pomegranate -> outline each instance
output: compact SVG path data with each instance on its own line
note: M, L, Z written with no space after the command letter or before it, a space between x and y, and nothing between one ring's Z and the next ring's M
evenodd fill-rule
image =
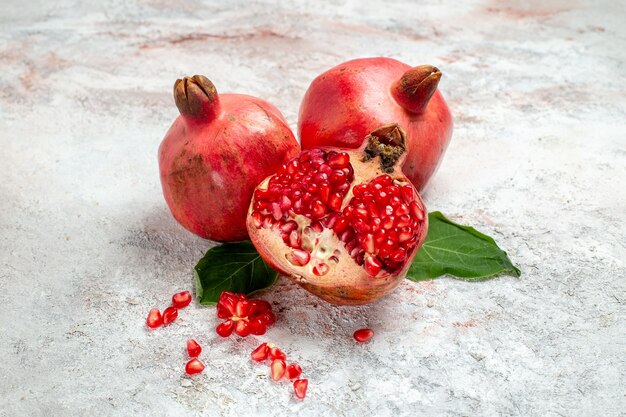
M343 148L358 148L367 134L379 126L390 123L396 123L407 133L407 156L403 166L403 172L420 192L424 190L429 180L436 170L452 135L452 118L446 103L437 88L441 75L438 69L429 65L413 67L389 58L368 58L348 61L321 74L311 84L303 99L299 113L298 130L303 150L324 146L331 146Z
M159 163L162 188L167 203L175 219L188 230L202 237L219 241L238 241L247 239L245 223L247 209L256 185L283 163L299 153L299 146L281 113L273 105L254 97L237 94L218 94L212 82L200 75L177 80L174 86L174 98L180 114L167 133L159 148Z
M276 173L263 181L255 190L249 210L247 224L250 237L263 259L272 267L316 295L334 304L365 304L373 301L395 288L406 274L411 262L427 233L427 218L425 206L416 190L399 168L406 157L406 139L403 129L395 124L380 127L369 134L360 149L317 148L305 151L301 155L282 165Z

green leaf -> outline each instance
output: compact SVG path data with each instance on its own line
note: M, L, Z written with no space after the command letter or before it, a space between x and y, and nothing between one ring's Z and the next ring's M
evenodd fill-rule
M250 241L227 243L209 249L205 255L197 264L194 269L196 284L196 294L201 304L216 304L223 290L239 293L249 294L272 286L278 278L278 273L271 269L262 259Z
M457 224L446 218L442 213L437 211L429 214L429 228L427 237L415 258L406 277L416 282L431 279L447 274L464 280L477 281L485 280L501 274L510 274L518 277L522 274L519 269L513 265L506 253L500 249L492 238L479 232L471 227Z

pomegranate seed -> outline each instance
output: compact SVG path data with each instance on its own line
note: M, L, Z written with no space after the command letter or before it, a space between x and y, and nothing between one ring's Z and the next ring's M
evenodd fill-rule
M365 250L367 252L371 254L375 252L375 247L374 236L371 234L366 234L366 235L362 237L360 241L361 245Z
M235 315L235 307L239 300L239 297L233 293L228 291L223 291L219 299L218 303L217 314L219 318L229 318Z
M333 193L329 198L328 200L328 204L331 209L335 211L340 211L343 200L343 196L341 194L337 193Z
M365 259L364 266L365 269L367 273L371 276L376 276L382 268L382 264L378 258L374 256L370 256Z
M393 183L393 179L388 175L382 175L375 178L375 179L370 182L370 184L375 185L379 185L383 187L387 187L392 185Z
M249 310L250 306L250 302L247 300L241 300L236 304L235 311L235 315L238 317L247 317L248 315Z
M228 320L216 326L216 333L222 337L227 337L231 335L234 329L235 325L235 324L232 320Z
M341 152L328 157L328 164L331 168L335 169L339 169L347 167L349 162L349 156L346 152Z
M268 358L269 350L270 350L267 344L268 343L262 343L262 344L252 351L251 355L252 359L259 362L264 360Z
M385 240L379 247L378 256L382 258L385 258L389 256L394 247L395 246L393 241L389 240Z
M170 306L163 311L163 325L167 325L174 321L178 316L178 309L175 307Z
M249 323L248 320L240 320L236 322L234 332L238 335L242 337L246 337L250 334L252 329L251 328Z
M286 360L286 354L279 349L279 348L272 346L269 351L269 356L270 360L280 359L282 360Z
M396 225L396 227L402 228L407 226L411 225L412 221L411 216L407 214L405 215L401 215L398 219Z
M410 185L405 185L401 187L401 189L402 197L407 204L414 200L414 194L413 187Z
M407 205L403 203L400 203L395 209L394 213L397 216L405 215L410 213L410 211Z
M293 385L295 394L298 399L304 399L306 395L306 393L308 386L308 380L306 379L299 379L295 381L294 381Z
M292 363L288 365L286 369L285 376L287 379L292 380L299 378L302 373L302 368L296 363Z
M282 218L283 214L281 209L278 203L272 203L272 215L275 220L279 220Z
M311 214L313 218L319 218L323 217L326 213L326 207L321 201L317 200L311 204Z
M411 228L407 227L403 227L399 229L398 238L399 242L404 242L412 238L413 236L413 231Z
M393 262L394 262L398 263L403 261L406 257L406 252L402 249L397 249L389 255L389 259Z
M196 358L195 358L193 359L192 359L186 364L185 369L186 373L190 375L198 374L204 370L205 366L201 361Z
M271 370L271 376L274 381L278 381L283 377L285 373L286 367L285 361L281 359L274 359L271 364L270 366Z
M372 330L368 328L365 328L355 331L353 336L356 341L359 342L366 342L370 340L373 336L374 334L373 330Z
M190 357L197 357L201 354L202 350L201 346L193 339L189 339L187 342L187 351Z
M275 323L276 319L274 314L272 311L268 311L264 313L259 317L266 325L267 326L269 326Z
M264 321L260 318L256 318L249 323L250 333L256 335L262 335L266 333L267 326L266 325Z
M159 310L155 308L154 308L150 310L148 315L146 321L147 326L151 329L155 329L163 325L163 318Z
M319 263L313 267L313 273L318 276L323 276L327 274L330 270L330 267L325 263L321 262Z
M189 291L184 291L173 295L172 300L172 306L173 306L179 309L182 308L186 307L191 303L192 299L192 297Z
M412 201L409 205L410 210L413 217L417 219L418 221L422 221L424 218L424 214L422 209L421 209L416 201Z
M306 251L298 249L294 249L291 253L286 254L285 256L290 263L297 266L304 266L309 262L310 258L310 253Z

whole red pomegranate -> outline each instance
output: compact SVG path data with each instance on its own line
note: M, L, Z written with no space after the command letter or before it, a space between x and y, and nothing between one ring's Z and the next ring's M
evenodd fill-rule
M370 134L359 149L316 148L306 151L280 167L276 173L263 181L256 189L250 206L247 223L250 238L265 261L271 266L311 292L332 303L339 304L364 304L374 301L397 286L405 276L410 264L427 233L427 217L424 205L417 191L399 168L406 157L406 141L404 131L394 123L377 129Z
M173 215L179 223L192 232L202 237L219 241L239 241L247 238L245 222L248 207L255 187L279 166L299 153L299 147L283 116L273 105L254 97L237 94L218 94L213 83L202 75L177 79L174 86L174 98L180 114L167 133L159 148L159 165L162 188L167 203Z
M424 189L437 168L452 135L452 118L445 101L437 89L442 72L430 65L412 67L391 58L368 58L348 61L321 74L312 82L303 99L299 114L298 127L302 148L307 149L323 146L358 148L367 134L377 127L385 124L396 123L405 130L407 137L407 156L402 170L420 192Z

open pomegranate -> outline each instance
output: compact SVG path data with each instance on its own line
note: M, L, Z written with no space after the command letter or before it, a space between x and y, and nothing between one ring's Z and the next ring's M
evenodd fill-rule
M247 225L250 238L262 257L269 265L312 293L334 304L364 304L374 301L396 287L405 276L410 264L427 233L427 218L425 206L416 190L399 168L406 157L406 138L402 129L394 123L374 130L359 149L318 148L302 152L299 156L282 165L275 174L265 179L255 190L248 214Z
M341 64L321 74L312 82L303 99L299 113L298 128L302 149L308 149L324 146L331 146L343 148L358 148L367 134L379 126L390 123L397 123L407 134L407 155L402 170L420 192L424 189L437 168L452 135L452 118L446 103L437 88L441 75L438 69L429 65L413 67L389 58L367 58L352 60Z
M247 238L245 219L250 200L256 185L283 163L299 153L299 147L284 118L273 105L254 97L237 94L218 94L212 82L200 75L177 80L174 86L174 98L180 114L167 133L159 148L159 164L161 181L164 195L171 212L179 223L192 232L205 238L220 241L239 241Z

